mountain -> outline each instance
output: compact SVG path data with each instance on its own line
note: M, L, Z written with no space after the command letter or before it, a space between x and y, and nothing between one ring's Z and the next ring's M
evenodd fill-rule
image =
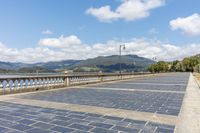
M121 63L121 67L123 71L142 71L146 70L147 67L155 62L149 59L137 56L138 55L125 55L121 56L121 60L118 55L113 55L111 56L102 56L91 59L84 60L77 63L69 67L72 69L79 70L81 69L79 68L96 68L97 70L104 71L108 72L119 71L120 67L120 61Z
M0 61L0 69L9 70L14 70L24 67L30 67L30 65L28 64L22 63L18 63L4 62Z
M51 70L60 69L66 69L75 64L80 62L82 60L66 60L62 61L54 61L53 63L53 61L45 63L38 63L34 64L34 66L38 66L46 68Z
M64 70L68 69L76 71L97 71L110 72L114 72L119 71L120 67L120 61L121 63L121 70L124 71L143 71L147 70L147 67L152 64L155 63L154 61L143 57L140 57L136 55L125 55L121 56L121 60L118 55L114 55L110 56L101 56L94 58L83 60L70 60L58 61L44 62L31 64L21 63L1 62L0 63L0 72L4 70L9 71L7 70L13 71L13 70L17 72L34 72L39 69L39 72L52 72L56 70Z

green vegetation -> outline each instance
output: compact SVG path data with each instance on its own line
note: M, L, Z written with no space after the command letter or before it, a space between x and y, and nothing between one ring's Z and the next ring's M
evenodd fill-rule
M150 72L168 72L169 70L169 63L162 61L160 61L155 64L150 65L148 69L149 69Z
M200 69L200 55L185 58L181 61L175 60L177 61L170 62L160 61L156 63L153 61L149 59L137 56L138 55L125 55L121 56L121 61L119 61L119 56L117 55L113 55L111 56L102 56L94 58L83 60L69 60L53 62L37 63L33 64L15 63L4 62L0 62L0 73L51 73L67 71L69 70L77 72L100 72L98 71L107 72L119 72L120 64L121 62L121 71L124 72L138 72L150 70L148 71L153 72L188 72L199 71Z
M172 62L168 62L160 61L155 64L149 66L148 70L151 72L190 72L199 71L199 68L200 60L199 56L191 56L193 57L188 57L183 59L182 61L178 61L178 60Z
M149 59L137 56L138 55L123 55L121 56L121 60L119 60L119 56L117 55L114 55L110 56L102 56L85 60L83 60L68 67L68 68L73 70L76 71L93 71L99 72L97 71L108 72L119 72L120 70L120 62L121 64L121 71L124 72L130 72L135 71L133 72L140 71L147 71L148 66L154 63L156 63L155 62Z
M45 62L29 64L23 63L22 63L0 62L0 73L38 73L36 72L43 73L47 73L67 71L69 70L77 72L100 72L98 71L107 72L119 72L120 66L120 62L121 64L121 71L124 72L130 72L135 71L133 72L140 71L147 71L148 66L154 63L156 63L150 59L145 58L137 56L138 55L122 55L121 57L121 61L119 60L119 56L117 55L113 55L111 56L102 56L94 58L83 60L67 60L59 61Z

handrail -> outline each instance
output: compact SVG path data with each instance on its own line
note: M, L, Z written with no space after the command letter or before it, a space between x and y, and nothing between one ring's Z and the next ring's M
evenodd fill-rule
M148 75L153 73L121 73L123 74L115 73L100 73L98 74L92 74L72 75L58 75L34 76L26 76L14 77L10 77L0 78L0 94L6 94L19 92L28 91L32 91L42 89L49 89L61 87L65 87L82 84L94 83L101 82L117 80L132 78L136 76L137 75Z
M126 75L142 75L147 74L151 74L153 73L146 72L140 73L142 72L138 73L140 72L136 73L121 73L123 74L117 73L106 73L92 74L88 74L76 75L70 74L72 75L50 75L52 76L47 75L43 76L45 75L39 76L40 75L36 76L27 76L11 77L0 77L0 80L6 80L21 79L25 79L40 78L57 78L61 77L59 78L74 77L89 77L104 76L118 76L123 75L121 76Z

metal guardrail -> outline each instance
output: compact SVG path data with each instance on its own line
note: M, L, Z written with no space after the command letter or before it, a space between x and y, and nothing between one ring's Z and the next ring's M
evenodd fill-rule
M148 75L152 73L124 73L120 74L112 73L101 73L99 74L93 74L73 75L56 75L48 76L50 75L44 76L30 76L16 77L0 78L0 94L6 94L30 91L40 90L45 89L49 89L61 87L65 87L83 84L93 83L118 80L125 79L127 79L135 77L137 75Z

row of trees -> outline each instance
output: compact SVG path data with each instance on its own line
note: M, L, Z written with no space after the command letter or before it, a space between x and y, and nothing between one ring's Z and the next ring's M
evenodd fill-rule
M194 57L189 57L185 58L181 61L175 60L177 61L170 62L160 61L155 64L153 64L150 66L149 66L148 70L151 72L190 72L199 71L200 58L198 57L192 56Z

